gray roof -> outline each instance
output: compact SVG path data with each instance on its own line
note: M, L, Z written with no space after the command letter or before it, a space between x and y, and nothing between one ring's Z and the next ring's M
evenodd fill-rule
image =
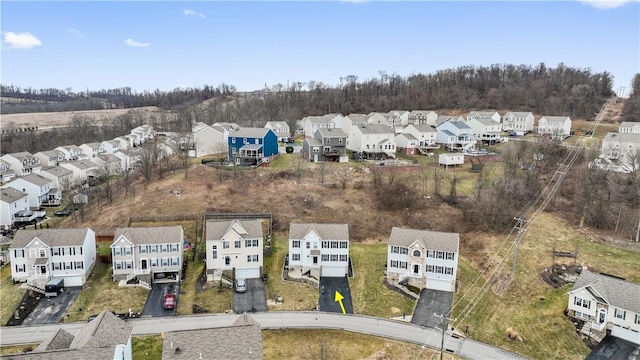
M239 220L234 220L224 221L208 220L206 224L206 240L220 240L228 232L232 230L232 228L237 228L240 236L245 239L262 238L263 234L262 224L261 220Z
M74 338L75 337L64 329L59 329L52 338L39 344L39 346L33 351L47 351L65 349L69 348Z
M473 111L469 112L468 116L472 116L478 114L482 117L490 117L496 114L498 112L492 111Z
M113 163L115 162L119 163L120 161L120 159L116 156L112 154L101 154L103 155L98 155L97 158L98 158L105 162L109 163Z
M21 191L11 187L8 187L0 189L0 199L2 202L9 203L9 204L27 196L26 194L25 194Z
M413 110L409 113L409 117L415 117L418 113L425 114L425 115L430 113L434 113L433 111L429 110Z
M469 121L473 120L478 122L486 126L495 125L499 125L500 123L495 120L488 118L481 118L479 119L472 119Z
M89 143L83 144L86 146L93 149L99 149L102 145L101 143L95 142L91 142L93 143Z
M202 358L207 359L251 360L256 359L263 359L263 348L260 325L247 314L242 314L238 320L231 326L227 327L180 331L165 332L163 341L162 358L167 360L180 359L190 360Z
M459 240L459 233L450 233L425 230L406 229L406 228L393 227L391 233L389 240L389 245L393 245L407 247L417 241L427 249L454 252L458 252Z
M117 228L114 235L114 244L122 236L135 245L144 244L180 243L181 244L183 240L183 229L181 225L174 226L148 227L137 227Z
M43 176L39 174L32 173L32 174L27 175L20 178L28 182L41 187L47 184L51 184L52 180Z
M341 129L337 128L322 128L317 130L317 132L321 132L320 133L323 138L337 138L342 137L346 138L347 134Z
M49 167L42 170L40 171L50 174L59 178L68 175L72 175L72 171L64 167L60 166L55 166L53 167Z
M353 123L367 123L369 119L370 116L362 114L350 114L346 117L350 119L352 122Z
M333 118L326 115L322 115L324 116L308 116L307 119L312 123L330 123Z
M94 163L89 160L75 160L77 161L72 161L67 163L79 169L83 170L92 169L97 167L97 164Z
M93 320L87 323L81 330L70 345L70 348L84 348L88 347L97 348L109 347L121 344L127 344L131 335L133 327L129 324L115 315L108 311L103 311Z
M603 142L612 142L633 143L640 143L640 134L612 132L608 132L604 137Z
M623 123L622 121L619 127L622 128L638 126L640 126L640 122L634 122L624 121Z
M640 315L640 285L629 282L610 276L594 273L585 268L580 275L571 290L574 291L585 287L589 287L594 290L611 305L622 309L631 311Z
M517 117L525 117L529 115L529 114L534 115L530 112L510 112L512 111L508 112L504 115L506 116L510 114L512 114Z
M268 132L273 130L262 128L243 127L234 132L230 133L229 136L232 137L258 138L264 138Z
M547 120L549 122L565 122L566 120L570 120L570 118L566 116L543 116L543 118Z
M244 150L256 150L256 151L264 147L260 144L245 144L239 149Z
M35 351L24 353L9 355L3 355L1 359L12 360L10 359L23 360L101 360L114 358L115 347L107 347L103 348L68 349L45 351Z
M407 133L397 134L396 138L401 137L403 137L407 139L408 140L416 140L417 142L417 138L416 138L412 135Z
M289 239L301 239L311 231L313 231L319 235L322 240L349 240L349 233L348 224L329 224L307 223L295 224L297 223L290 223Z
M437 132L432 126L425 124L412 124L407 126L412 126L418 130L420 132Z
M308 145L309 146L322 146L322 142L318 139L314 138L308 138L304 140Z
M49 247L72 246L78 246L83 245L89 228L84 228L82 229L54 229L18 230L16 233L10 248L16 248L21 249L28 245L33 239L37 238Z
M10 156L21 161L25 159L29 159L33 158L33 155L31 153L27 152L18 152L14 153L7 154L5 155Z
M42 151L38 153L41 154L42 154L48 157L58 157L62 152L58 150L48 150L46 151Z
M455 121L450 121L453 125L459 129L470 129L472 128L463 121L457 120Z
M357 125L357 128L364 134L392 134L393 130L387 125L381 124L369 124L365 125Z

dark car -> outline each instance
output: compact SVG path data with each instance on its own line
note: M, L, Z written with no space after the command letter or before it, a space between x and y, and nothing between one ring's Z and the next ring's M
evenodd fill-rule
M170 310L175 309L176 303L176 295L173 293L169 293L165 295L163 305L165 310Z
M64 209L62 210L57 211L53 214L56 216L61 217L69 216L70 215L72 211L69 209Z

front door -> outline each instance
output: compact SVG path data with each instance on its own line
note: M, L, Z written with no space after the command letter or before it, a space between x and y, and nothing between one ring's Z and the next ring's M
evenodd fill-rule
M231 257L227 256L225 258L225 264L226 266L230 265L230 258Z
M147 270L147 259L142 259L141 262L141 269L143 270Z
M46 275L47 271L46 270L46 266L40 266L40 274L42 275Z
M319 257L315 256L313 258L313 264L316 265L318 264L318 258Z
M419 272L419 265L415 264L417 265L413 265L413 270L414 274L418 274Z
M601 324L605 322L606 320L606 311L604 309L600 309L599 314L598 323Z

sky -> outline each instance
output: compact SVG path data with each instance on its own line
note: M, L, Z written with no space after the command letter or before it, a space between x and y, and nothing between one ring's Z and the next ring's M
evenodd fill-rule
M609 72L614 76L614 91L624 90L628 95L634 74L640 72L640 0L492 1L259 1L201 1L189 2L157 1L4 1L0 3L1 41L0 83L19 87L71 89L77 91L130 87L136 91L170 90L180 87L234 85L238 91L250 91L281 84L315 81L336 87L346 75L354 75L363 80L380 77L380 71L405 77L468 65L521 64L535 66L543 61L550 68L562 62L567 66Z

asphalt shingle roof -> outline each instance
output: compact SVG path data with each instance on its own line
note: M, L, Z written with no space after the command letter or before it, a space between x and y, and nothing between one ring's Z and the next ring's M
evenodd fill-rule
M610 304L616 307L634 312L635 313L640 313L640 285L632 283L613 277L601 274L594 273L586 269L584 269L573 286L572 291L589 286Z
M179 225L175 226L155 227L139 227L117 228L114 235L114 242L118 240L120 236L124 236L128 240L134 245L145 244L179 243L182 244L183 228Z
M393 130L387 125L379 124L369 124L365 125L357 125L357 128L360 129L361 133L366 134L392 134Z
M257 138L264 138L268 132L273 130L263 128L257 128L243 127L245 128L241 128L236 131L229 134L230 137Z
M97 348L114 346L120 344L126 344L131 336L133 327L115 315L108 311L103 311L93 320L86 324L71 343L70 348L83 348L88 347Z
M6 187L8 188L4 188L0 189L0 200L3 202L11 204L12 203L18 200L27 196L26 194L25 194L21 191L11 187Z
M405 228L393 227L391 233L389 240L389 245L408 247L416 241L420 242L426 249L437 250L452 252L458 252L459 240L459 233L450 233L425 230L407 229Z
M19 249L23 248L30 243L33 239L37 238L48 246L50 247L71 246L80 246L84 244L84 240L90 228L85 228L83 229L54 229L18 230L15 235L10 247Z
M320 128L322 129L318 129L318 130L323 138L332 138L343 137L347 137L347 133L346 135L343 130L338 128Z
M329 224L307 223L290 223L289 238L292 239L301 239L311 231L315 232L324 240L349 240L349 233L348 224Z
M208 220L206 224L206 240L219 240L229 231L233 229L231 228L237 227L245 239L258 238L262 238L263 236L262 224L261 220L236 220L224 221Z

